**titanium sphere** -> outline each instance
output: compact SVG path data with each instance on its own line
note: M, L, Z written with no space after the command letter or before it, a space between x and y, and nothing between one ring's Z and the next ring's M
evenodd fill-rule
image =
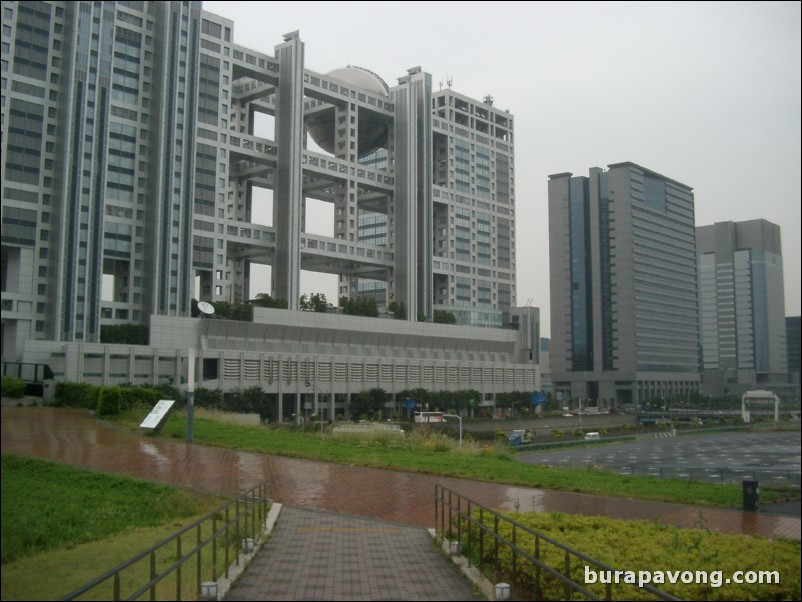
M358 152L360 157L368 154L385 145L388 137L388 130L387 125L379 116L360 109L358 124ZM374 94L389 98L389 89L386 83L376 74L360 67L349 66L329 72L326 76L340 81L350 88L358 88ZM327 109L315 111L306 123L309 134L317 145L330 154L335 154L335 111L333 106Z

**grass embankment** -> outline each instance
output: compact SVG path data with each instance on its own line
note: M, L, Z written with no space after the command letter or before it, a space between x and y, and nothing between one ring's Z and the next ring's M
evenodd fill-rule
M294 428L246 427L197 418L194 422L194 439L197 443L276 455L432 474L547 489L725 507L738 507L741 503L741 488L737 486L620 475L599 468L577 469L547 467L516 462L507 445L485 446L475 444L459 447L454 440L423 429L410 433L405 437L377 434L367 436L332 435L328 427L323 433L298 431ZM182 414L172 414L160 432L166 437L184 439L186 431L186 420ZM128 416L128 424L135 422Z
M196 519L223 504L224 499L142 481L97 473L34 459L2 454L2 600L31 600L58 599L176 532ZM106 588L95 599L109 599L110 589Z

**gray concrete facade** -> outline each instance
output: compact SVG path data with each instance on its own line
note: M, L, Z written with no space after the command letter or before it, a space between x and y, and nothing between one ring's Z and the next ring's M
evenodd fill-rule
M201 2L83 3L12 1L3 3L3 41L2 186L2 351L4 361L34 362L47 353L33 349L67 349L64 362L55 357L56 374L96 378L97 369L82 370L82 345L101 350L101 327L132 324L152 327L163 317L189 317L193 300L242 303L255 293L254 265L271 265L270 295L287 301L286 321L309 317L299 311L301 271L337 275L340 296L358 297L365 282L378 282L379 306L402 302L411 329L421 316L431 322L435 309L454 312L460 324L509 327L516 298L514 194L514 118L487 98L475 101L447 88L434 92L431 76L415 66L392 87L367 69L349 67L324 75L307 69L300 33L289 32L270 54L234 44L234 22L202 10ZM319 235L306 230L311 201L327 203L334 209L331 234ZM379 243L359 232L364 215L381 216L387 236ZM255 216L268 205L260 193L267 190L272 200L272 224L260 224ZM179 370L162 370L154 359L148 381ZM113 369L112 374L140 377L142 369ZM169 356L187 348L173 342ZM528 360L514 369L532 370ZM119 375L100 379L123 383Z
M200 318L151 317L151 345L137 346L28 341L24 355L33 362L50 365L59 380L106 385L125 383L152 385L171 383L185 389L190 350L195 350L197 387L230 391L258 387L265 392L292 399L293 407L284 414L284 420L313 414L328 419L338 414L346 415L351 396L372 388L382 388L393 401L393 411L399 411L404 401L394 395L404 390L419 388L435 391L476 390L481 397L476 405L494 406L496 393L539 390L539 368L529 360L530 351L525 328L521 331L465 327L260 308L256 308L253 323Z

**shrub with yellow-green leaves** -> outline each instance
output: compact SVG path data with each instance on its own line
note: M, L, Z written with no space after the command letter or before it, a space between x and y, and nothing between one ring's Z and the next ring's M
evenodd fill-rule
M504 515L534 531L624 573L612 585L612 600L655 600L654 595L628 582L637 579L641 571L648 571L652 586L685 600L800 600L800 542L709 532L704 525L704 515L700 514L697 528L687 529L645 521L632 521L558 513L516 513ZM516 553L514 570L511 548L498 546L498 573L492 577L512 581L520 595L545 599L565 599L563 582L543 570L536 571L535 565ZM565 575L565 551L541 538L536 548L535 537L516 527L515 540L517 545L549 566ZM605 582L615 577L573 555L570 560L570 578L601 598L605 598ZM779 576L779 583L736 583L733 578L740 570L739 579L753 570L755 578L763 571L765 578ZM487 567L495 566L496 553L492 540L485 531L483 564ZM473 561L478 563L478 528L475 524L470 530ZM513 541L512 524L499 520L499 533L508 541ZM485 512L484 524L492 530L494 518ZM468 540L468 525L462 524L463 544Z

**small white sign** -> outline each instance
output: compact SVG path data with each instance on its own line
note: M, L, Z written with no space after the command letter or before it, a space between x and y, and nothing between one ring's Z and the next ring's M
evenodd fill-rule
M144 428L155 429L161 424L174 404L175 400L159 400L150 413L140 425L140 428Z

